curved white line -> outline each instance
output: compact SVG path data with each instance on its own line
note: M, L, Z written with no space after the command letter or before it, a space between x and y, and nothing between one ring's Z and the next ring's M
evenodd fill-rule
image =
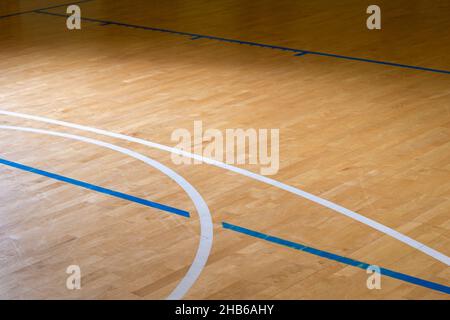
M201 231L199 245L196 255L190 268L183 278L167 298L170 300L181 299L193 285L201 273L206 264L211 250L213 239L213 228L211 215L207 204L195 188L191 184L178 174L171 169L156 161L134 151L105 142L85 137L69 134L45 130L21 127L0 125L0 129L13 130L36 133L62 137L85 142L111 149L127 155L143 162L162 172L173 180L184 189L193 202L199 215Z
M442 262L448 266L450 265L450 258L436 250L429 247L399 232L380 223L332 202L273 179L254 173L250 171L229 165L225 163L181 150L167 146L122 134L115 133L104 130L62 121L36 116L26 114L0 110L0 114L26 119L38 121L95 133L148 146L201 161L205 163L231 171L289 192L304 198L335 211L371 227L404 243Z

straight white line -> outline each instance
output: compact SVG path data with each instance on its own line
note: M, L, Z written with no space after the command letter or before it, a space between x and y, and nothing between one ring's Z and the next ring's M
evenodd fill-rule
M45 130L22 127L0 125L0 129L21 131L56 136L81 141L89 143L117 151L121 153L142 161L160 171L171 178L186 192L193 202L199 215L201 231L199 245L193 262L188 271L176 287L166 299L174 300L182 298L197 280L206 264L211 250L213 239L213 228L211 215L208 206L197 190L185 179L171 169L158 162L132 150L128 149L105 142L85 137L69 134Z
M273 179L212 159L167 146L122 134L115 133L104 130L62 121L26 114L0 110L0 114L31 120L53 124L90 132L136 143L202 161L205 163L237 173L258 181L265 183L294 194L335 211L362 223L371 227L404 243L449 266L450 264L450 258L443 254L397 231L382 224L332 202Z

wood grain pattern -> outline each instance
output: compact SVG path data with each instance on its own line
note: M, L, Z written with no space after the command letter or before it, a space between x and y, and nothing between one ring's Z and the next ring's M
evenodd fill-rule
M194 120L202 120L206 128L280 128L280 170L274 178L349 208L401 232L445 254L450 256L450 75L315 56L293 57L292 53L109 25L83 22L81 31L68 31L63 18L34 13L0 19L0 109L39 115L118 132L172 146L171 132L178 128L192 128ZM193 212L188 220L0 165L0 298L9 299L90 299L164 299L191 265L199 239L199 222L193 204L177 185L158 171L115 152L66 139L0 130L0 155L4 158ZM174 166L168 153L130 143L70 129L0 115L0 124L34 127L85 135L134 149L176 170L198 189L210 207L215 225L213 249L204 272L185 298L198 299L331 299L448 299L447 295L383 276L382 290L368 290L364 271L223 230L219 223L225 221L449 286L449 267L371 228L308 201L241 176L208 165ZM347 0L331 5L326 1L262 1L247 3L238 0L210 1L118 1L98 0L82 4L82 16L338 54L450 70L450 5L444 1L377 1L383 11L383 30L370 32L365 26L365 3ZM0 16L56 4L49 1L7 1L0 4ZM82 290L67 291L65 268L72 263L82 266ZM259 165L244 165L247 169L259 173ZM64 7L50 12L65 13Z

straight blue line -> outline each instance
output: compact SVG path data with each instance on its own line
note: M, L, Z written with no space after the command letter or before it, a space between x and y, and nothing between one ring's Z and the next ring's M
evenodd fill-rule
M109 189L98 186L74 179L38 169L31 167L15 162L10 161L0 158L0 164L6 165L12 167L25 171L40 175L56 180L64 182L94 191L108 195L140 204L157 209L189 218L190 216L189 212L154 202L147 200L123 193Z
M296 53L295 56L302 56L306 54L323 56L327 57L371 63L384 65L430 72L446 74L450 74L450 71L446 70L436 69L418 66L397 63L377 60L362 58L348 56L329 53L305 50L267 44L219 37L199 34L179 31L167 29L137 25L113 21L89 18L83 18L82 16L81 20L98 23L105 25L113 25L159 32L167 33L184 36L189 36L192 40L201 39L207 39L230 43L234 43L243 45L254 46L271 49L292 52ZM37 13L63 17L67 17L67 15L44 11L42 10L36 10L33 12Z
M370 264L362 262L335 254L297 243L272 236L224 222L222 224L223 228L227 229L253 237L297 250L306 252L318 256L345 264L360 268L366 270L370 265ZM420 286L445 293L450 295L450 287L418 278L384 268L380 268L381 275L385 275L390 277L396 279Z
M32 13L38 10L48 10L58 8L63 6L67 6L75 4L80 4L82 3L94 1L95 0L81 0L79 1L66 3L38 9L29 10L27 11L17 12L5 15L0 16L0 19L16 16L25 14Z
M435 69L418 66L409 65L397 63L382 61L355 57L340 55L328 53L319 52L311 51L305 52L309 54L338 58L341 59L352 60L371 63L386 65L391 66L406 68L414 69L424 71L435 72L439 73L450 74L450 71L445 70Z

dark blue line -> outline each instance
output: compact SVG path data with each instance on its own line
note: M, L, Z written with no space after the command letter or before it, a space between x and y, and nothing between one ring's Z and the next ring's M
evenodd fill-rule
M445 70L435 69L423 67L396 63L390 62L381 61L369 59L353 57L349 56L340 55L327 53L311 51L309 51L306 53L317 55L342 59L359 61L364 62L379 64L398 67L414 69L423 71L427 71L448 74L450 74L450 71Z
M104 20L89 18L81 18L82 20L92 22L100 23L106 25L113 25L146 30L166 33L190 37L192 40L201 39L206 39L243 45L254 46L271 49L292 52L296 53L295 56L301 56L307 54L316 55L341 59L358 61L362 62L378 64L396 67L405 68L423 71L447 74L450 74L450 71L430 68L383 61L347 56L328 53L315 51L304 50L280 46L240 40L219 37L199 34L166 29L123 23L119 22ZM45 14L62 17L67 17L67 15L43 11L44 10L36 10L35 13Z
M371 265L369 264L335 254L297 243L275 237L252 230L241 227L224 222L222 224L223 228L227 229L253 237L297 250L306 252L318 256L356 267L366 270ZM450 287L418 278L384 268L380 268L381 275L385 275L390 277L396 279L420 286L445 293L450 295Z
M67 6L75 4L80 4L82 3L94 1L95 0L79 0L81 1L72 2L43 8L39 9L35 9L26 11L18 12L0 16L0 19L16 16L24 14L32 13L36 11L43 10L48 10L58 8L63 6Z
M88 183L63 176L53 173L30 167L19 163L13 162L0 158L0 164L2 164L22 170L40 175L56 180L68 183L74 185L118 198L126 200L164 211L186 217L190 217L189 212L154 202L119 192L109 189L94 185Z

